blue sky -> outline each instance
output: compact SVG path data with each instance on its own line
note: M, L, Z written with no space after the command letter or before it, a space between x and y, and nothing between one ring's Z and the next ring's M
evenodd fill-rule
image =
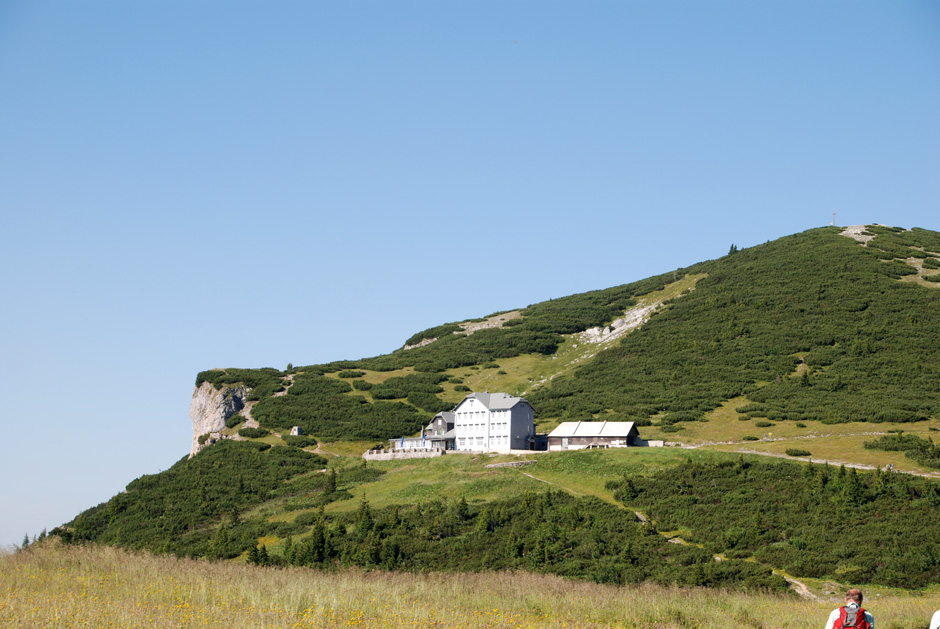
M213 367L285 367L386 353L423 328L646 277L819 225L872 223L940 228L940 3L924 1L656 2L293 2L5 0L0 5L0 371L6 393L2 416L0 546L16 543L111 497L137 476L166 469L188 452L191 432L188 405L196 372Z

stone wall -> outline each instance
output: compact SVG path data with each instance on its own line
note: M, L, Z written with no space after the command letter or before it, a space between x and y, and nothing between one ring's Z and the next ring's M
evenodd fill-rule
M392 452L384 451L374 451L370 450L361 455L365 460L378 461L383 461L405 459L428 458L436 458L442 456L445 451L441 450L400 450Z

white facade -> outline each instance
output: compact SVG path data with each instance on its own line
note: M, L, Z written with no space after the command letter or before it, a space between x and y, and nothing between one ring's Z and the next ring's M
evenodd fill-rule
M513 397L503 393L474 393L467 396L454 410L455 449L459 451L472 451L505 452L530 448L529 441L535 435L534 424L534 408L523 398Z

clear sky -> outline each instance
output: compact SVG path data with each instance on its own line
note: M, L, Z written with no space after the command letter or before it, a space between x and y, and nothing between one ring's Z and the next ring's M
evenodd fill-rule
M0 453L0 546L53 527L122 490L132 478L166 469L190 450L188 407L196 372L209 368L301 365L387 353L426 327L647 277L800 231L828 224L883 223L940 230L940 3L929 1L566 1L280 2L148 0L0 0L0 381L5 386Z

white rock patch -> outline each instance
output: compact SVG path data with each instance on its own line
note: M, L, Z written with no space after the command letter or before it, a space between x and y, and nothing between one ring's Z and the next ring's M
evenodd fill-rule
M617 319L607 326L591 328L579 334L579 342L594 344L608 343L621 337L645 323L656 309L660 306L661 302L646 304L642 302L640 304L627 310L623 317Z
M839 234L851 238L863 244L863 246L867 246L867 243L872 240L876 236L863 234L866 229L866 225L856 225L847 227Z

